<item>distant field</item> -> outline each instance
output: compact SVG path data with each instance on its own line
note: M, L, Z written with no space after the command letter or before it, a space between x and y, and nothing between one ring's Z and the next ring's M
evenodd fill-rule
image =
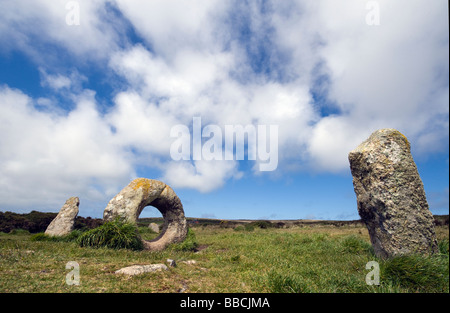
M266 224L248 221L207 223L203 220L190 222L198 247L193 251L181 251L171 248L161 252L136 251L81 247L75 242L30 241L31 235L27 232L18 230L10 233L0 233L0 292L122 292L126 293L147 292L245 292L340 292L449 292L448 224L436 227L442 253L431 257L413 257L387 261L379 260L373 255L366 228L357 223L341 226L324 223L307 223L296 225L271 227ZM148 273L131 277L116 275L115 271L123 267L138 264L166 263L167 258L176 259L178 266L162 272ZM374 260L380 263L380 285L367 286L365 279L370 270L365 270L366 263ZM71 271L65 268L68 261L76 261L80 267L80 285L66 285L66 275ZM146 226L149 220L140 219L140 233L147 240L157 235L150 232ZM182 260L196 260L195 264L183 264Z

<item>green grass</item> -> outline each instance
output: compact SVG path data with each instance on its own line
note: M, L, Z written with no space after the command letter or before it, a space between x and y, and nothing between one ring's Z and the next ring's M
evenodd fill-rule
M192 229L188 229L188 232L186 238L183 242L174 244L173 244L167 248L176 251L194 251L198 247L198 243L194 232Z
M449 270L448 255L446 256L425 257L417 255L409 255L407 256L401 256L383 262L381 268L381 279L388 281L393 285L399 286L403 289L413 292L448 292L449 278Z
M61 242L65 242L76 241L83 233L83 232L79 230L75 230L70 233L66 235L62 236L50 236L44 233L37 233L30 236L30 240L33 241L46 241Z
M116 219L91 230L87 231L80 235L77 239L78 244L82 247L92 247L94 248L105 247L113 249L120 249L143 250L143 244L137 228L134 224L127 223L120 220Z
M280 229L274 228L262 228L258 225L253 225L253 230L213 227L197 227L190 230L188 238L184 243L173 245L161 252L125 249L113 249L102 246L96 248L80 247L78 240L89 232L79 234L70 240L35 240L29 233L0 234L0 292L177 292L182 289L188 292L336 292L449 292L448 227L440 233L439 244L441 253L430 257L413 256L396 258L389 260L379 260L373 254L366 229L361 227L311 227ZM167 271L148 273L132 277L113 274L120 268L136 264L165 263L168 258L176 260L178 266ZM76 261L80 266L80 285L66 286L65 277L70 270L66 270L65 266L68 261ZM367 286L365 279L370 270L366 270L365 266L368 261L378 261L380 266L380 285ZM148 241L158 235L140 226L139 231L141 237ZM182 260L196 260L195 264L184 264Z

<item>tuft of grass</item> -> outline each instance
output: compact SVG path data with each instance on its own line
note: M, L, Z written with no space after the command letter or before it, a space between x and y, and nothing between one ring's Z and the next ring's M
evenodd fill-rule
M381 266L381 280L390 282L414 292L448 292L449 280L449 276L448 257L443 257L438 255L434 256L410 255L403 255L384 261Z
M449 241L448 239L444 239L439 241L438 240L438 245L440 254L449 256Z
M33 235L30 237L30 241L51 241L52 239L52 237L42 232L41 233L37 233Z
M342 251L345 252L353 254L357 254L365 252L372 253L373 251L371 244L365 241L361 238L355 235L351 235L343 238L341 245L342 247Z
M191 228L189 228L187 234L186 238L183 242L174 244L171 245L171 249L175 251L193 251L198 247L198 243L195 234Z
M95 247L93 248L105 247L113 249L143 250L143 243L138 231L136 225L125 222L118 219L106 223L98 227L88 231L79 236L77 242L82 247Z
M304 281L301 276L292 274L280 274L273 271L268 274L267 280L269 289L271 293L301 293L308 292L308 285Z
M78 238L83 232L80 230L73 230L72 232L66 235L62 236L50 236L42 232L43 233L37 233L30 236L30 241L41 241L62 242L69 242L76 241Z
M14 235L28 235L31 233L28 230L24 229L16 228L18 229L14 229L9 232L9 234Z

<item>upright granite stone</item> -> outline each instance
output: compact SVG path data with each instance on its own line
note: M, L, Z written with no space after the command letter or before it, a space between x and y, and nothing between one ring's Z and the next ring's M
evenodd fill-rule
M76 216L77 217L79 210L79 197L72 197L67 200L54 220L50 223L45 232L45 234L52 236L63 236L69 234L73 229Z
M155 223L150 223L148 227L150 229L154 232L157 233L159 233L159 225Z
M349 153L350 166L353 177L353 184L357 199L357 206L360 217L367 226L372 244L376 255L382 258L386 258L398 255L415 253L426 254L438 252L437 242L434 227L434 219L429 209L422 182L410 151L410 145L406 137L395 129L382 129L375 132L355 149Z
M151 241L143 241L145 249L157 251L165 249L169 244L183 241L186 237L187 233L187 224L182 204L180 200L173 190L167 185L160 181L143 178L139 178L134 180L117 194L108 204L104 211L103 218L106 221L110 221L116 218L121 218L130 223L136 223L140 214L145 207L150 205L156 207L161 213L164 219L164 223L158 237Z

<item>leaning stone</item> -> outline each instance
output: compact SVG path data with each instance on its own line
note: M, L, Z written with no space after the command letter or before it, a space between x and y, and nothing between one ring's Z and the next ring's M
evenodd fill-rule
M155 223L150 223L148 227L150 229L154 232L157 233L159 233L159 225Z
M63 236L69 234L73 230L75 219L79 211L79 197L70 197L65 203L56 217L52 221L48 226L45 232L45 234L52 236Z
M135 265L119 269L119 270L115 271L115 274L122 274L132 276L141 274L149 272L152 272L164 270L168 270L167 266L163 264L151 264L149 265Z
M423 185L410 151L410 144L405 136L395 129L382 129L375 132L355 149L349 153L350 166L353 177L353 184L357 199L358 213L368 229L371 241L376 255L383 258L399 255L417 253L423 254L436 253L438 249L434 226L434 219L429 209Z
M143 241L145 250L159 251L165 249L169 244L181 242L186 238L187 232L187 224L182 204L180 200L173 190L167 185L160 181L143 178L139 178L134 180L117 194L108 204L104 211L103 217L106 222L116 218L120 218L131 223L136 223L140 214L145 207L150 205L156 207L161 213L164 219L164 224L158 237L151 241Z

